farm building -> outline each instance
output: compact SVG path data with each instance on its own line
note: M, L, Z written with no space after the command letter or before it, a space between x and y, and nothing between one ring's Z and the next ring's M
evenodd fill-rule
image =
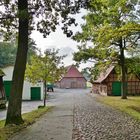
M0 108L5 108L6 100L5 92L3 82L3 76L5 75L3 71L1 69L0 71Z
M62 78L57 85L59 86L57 87L64 88L86 88L86 79L84 77L78 70L74 65L71 65L66 68L67 69L66 72Z
M110 66L112 67L109 67L106 71L101 73L98 78L98 79L93 82L93 87L92 89L93 93L98 93L102 95L113 95L117 96L121 95L121 83L118 79L118 75L115 71L115 67L114 66ZM140 81L136 75L130 75L132 76L127 76L127 83L126 81L127 89L127 94L130 95L140 95Z
M24 82L23 89L22 99L25 100L42 100L43 98L43 83L39 83L35 85L34 85L31 83L25 80ZM3 77L4 82L4 86L7 98L7 99L9 98L10 90L12 82L12 78L13 72L14 67L12 66L8 66L2 69L5 74L4 79Z

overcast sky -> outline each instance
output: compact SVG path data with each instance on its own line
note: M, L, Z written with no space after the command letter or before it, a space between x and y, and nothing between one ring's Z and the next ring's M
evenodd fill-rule
M75 41L71 39L66 37L66 35L64 35L62 29L61 31L61 27L58 27L56 31L57 32L52 32L47 38L43 38L42 34L38 33L40 32L34 31L32 34L32 38L36 41L37 47L41 49L42 51L48 48L53 48L60 49L60 53L61 55L65 55L66 53L67 57L64 59L64 63L67 67L67 65L75 64L75 62L73 60L73 56L72 54L77 51L78 51L77 46L77 42L75 42ZM81 30L80 25L80 24L84 23L83 19L81 17L87 12L83 11L82 12L82 13L78 15L75 15L76 20L79 24L79 26L75 27L73 26L72 28L74 32L79 31ZM81 64L80 66L80 70L81 69L89 65L90 64Z
M32 35L33 38L36 42L38 48L41 48L42 52L43 51L48 48L53 48L60 49L60 54L63 55L67 54L68 55L65 59L64 61L65 65L68 65L73 63L72 58L72 53L76 51L77 51L77 43L71 39L66 37L63 33L61 29L59 27L58 30L55 32L50 34L47 38L43 38L42 36L43 35L38 32L34 31Z

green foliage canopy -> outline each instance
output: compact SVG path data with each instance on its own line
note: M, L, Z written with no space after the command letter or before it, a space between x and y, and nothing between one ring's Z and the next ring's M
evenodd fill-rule
M32 31L32 30L36 30L43 34L44 38L45 37L56 30L56 26L60 24L60 23L64 23L63 24L62 28L64 33L67 34L68 37L72 35L72 31L70 31L67 27L73 24L77 25L75 22L75 20L72 15L77 13L79 12L81 8L87 8L89 1L90 0L74 0L76 1L70 0L44 0L28 0L28 10L24 9L23 9L19 11L18 8L18 0L1 0L0 3L0 8L2 9L0 12L0 32L3 32L4 39L8 39L13 38L13 34L17 31L19 23L18 22L18 18L29 18L29 33L33 32Z
M32 57L31 62L30 64L27 64L26 71L26 76L27 80L28 80L33 83L37 83L39 81L47 82L51 82L53 83L57 81L64 72L64 68L62 64L62 61L65 56L59 56L58 53L60 51L52 49L54 50L46 50L43 56L41 55L40 57L40 55L38 56L36 55Z
M102 0L92 0L90 4L90 9L88 14L84 17L86 21L86 24L82 25L82 32L78 32L74 37L74 39L80 42L81 42L81 46L78 46L79 52L75 53L74 55L74 59L79 62L82 61L87 61L92 59L95 60L95 63L102 63L108 65L109 65L113 62L114 63L119 63L120 65L120 40L122 40L123 46L125 50L131 47L132 48L136 48L136 41L138 44L138 41L140 37L140 9L138 9L139 4L137 1L119 0L115 1L111 0L112 1ZM94 42L93 43L93 47L88 47L88 41Z
M17 48L15 44L14 46L14 43L0 42L0 67L3 67L7 65L14 65L16 56L16 52Z
M9 65L13 65L15 64L17 49L17 42L8 42L4 41L6 42L0 42L0 67L8 66ZM33 39L29 39L29 44L28 42L29 46L28 44L29 49L27 59L27 60L29 64L31 60L30 60L32 56L37 54L38 50L39 51L36 47L35 41Z
M74 56L75 60L82 60L91 56L84 53L84 56L88 56L87 57L79 58L82 56L83 52L82 52L85 48L87 41L89 41L93 42L94 47L92 52L99 52L98 55L94 53L92 58L98 58L98 59L97 63L101 63L106 66L111 64L113 61L113 63L117 63L120 65L121 69L122 93L122 99L127 99L126 92L127 94L126 89L127 90L125 85L126 79L126 68L125 57L124 53L127 47L131 45L131 47L135 45L135 41L139 42L140 36L140 15L139 8L140 4L138 1L128 0L115 0L117 1L111 0L91 0L89 13L85 16L86 24L82 26L82 32L77 33L74 39L81 42L82 43L81 48L78 53L77 52ZM94 71L96 75L97 70L94 70ZM134 41L133 37L135 37ZM89 49L88 47L87 50Z

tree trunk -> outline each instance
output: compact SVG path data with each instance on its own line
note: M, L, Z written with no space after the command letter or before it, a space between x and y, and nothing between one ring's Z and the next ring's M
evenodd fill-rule
M44 91L45 89L44 96L44 108L46 106L46 102L47 92L47 87L46 83L48 82L44 81Z
M122 97L120 98L124 99L127 99L127 91L126 82L126 78L125 65L125 61L124 50L123 41L121 38L120 43L120 58L121 66L122 80L121 79L122 83L121 88L121 93Z
M18 0L18 8L19 16L18 39L18 46L16 60L14 68L12 80L12 85L9 100L9 102L7 114L6 121L5 125L10 124L19 124L23 123L23 120L21 115L22 97L22 93L24 80L24 76L26 67L27 54L28 50L28 25L29 21L28 16L28 4L27 0Z

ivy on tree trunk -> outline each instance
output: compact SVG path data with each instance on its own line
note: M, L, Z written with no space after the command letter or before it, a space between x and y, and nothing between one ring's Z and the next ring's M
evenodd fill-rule
M26 0L18 0L18 6L19 22L18 33L19 31L18 38L18 48L17 53L16 60L13 73L12 84L9 101L8 109L7 114L6 121L5 125L10 124L19 124L23 123L23 120L21 114L22 98L22 94L24 79L25 70L26 66L27 55L28 49L28 25L29 21L28 16L28 1Z

